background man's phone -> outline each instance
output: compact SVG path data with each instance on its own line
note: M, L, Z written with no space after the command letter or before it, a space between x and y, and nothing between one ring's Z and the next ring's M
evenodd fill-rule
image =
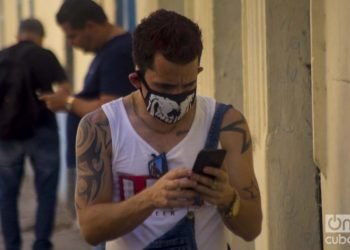
M207 176L211 178L213 178L213 177L204 173L203 170L205 166L209 166L213 167L220 168L222 164L226 154L226 150L222 149L202 149L198 154L193 167L193 172L199 174Z

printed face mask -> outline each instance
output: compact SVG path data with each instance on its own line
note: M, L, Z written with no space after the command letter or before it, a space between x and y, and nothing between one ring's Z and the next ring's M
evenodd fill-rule
M188 92L174 95L168 94L163 94L158 92L151 89L150 88L144 78L139 73L139 76L142 81L148 92L144 99L146 106L148 112L154 117L166 123L171 124L175 123L181 119L191 108L195 101L196 97L196 88Z

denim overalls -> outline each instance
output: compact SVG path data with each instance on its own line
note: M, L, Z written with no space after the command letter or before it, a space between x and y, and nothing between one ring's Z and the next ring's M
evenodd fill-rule
M145 250L167 249L165 250L196 250L198 249L195 238L195 218L193 212L190 212L185 216L171 229L160 237L155 240L148 245ZM205 145L204 149L216 149L218 145L219 140L220 128L224 114L229 109L233 106L220 103L217 103L215 113L208 134Z

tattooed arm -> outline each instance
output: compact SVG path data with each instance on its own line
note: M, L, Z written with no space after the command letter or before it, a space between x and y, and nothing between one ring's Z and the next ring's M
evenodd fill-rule
M110 130L108 120L103 111L100 109L85 116L80 123L78 131L76 151L77 155L77 181L75 197L76 203L76 208L82 233L88 243L94 245L100 242L116 238L130 231L145 220L153 210L152 206L145 195L138 195L131 198L124 202L112 203L112 148Z
M261 205L259 188L255 176L253 167L251 139L249 132L248 126L242 114L238 111L234 109L230 109L225 113L220 132L220 141L221 145L227 152L223 165L220 169L208 166L204 168L204 174L211 175L215 178L209 178L204 175L192 174L191 178L195 180L199 184L194 188L201 196L206 201L216 206L226 226L234 233L249 241L253 240L260 234L262 219ZM237 207L233 205L238 198L237 194L239 195L240 203L240 208L237 214Z
M224 222L229 229L246 240L252 240L260 234L262 218L260 192L253 168L251 135L250 135L248 126L245 119L241 113L234 109L230 109L225 115L220 134L220 140L222 147L227 150L227 155L224 163L224 167L228 174L228 179L232 189L236 190L240 197L240 206L239 213L233 217L223 217ZM231 189L231 194L234 193Z

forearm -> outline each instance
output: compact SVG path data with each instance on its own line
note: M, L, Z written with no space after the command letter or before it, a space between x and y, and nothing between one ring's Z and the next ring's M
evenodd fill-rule
M128 200L116 203L102 203L94 205L84 209L83 211L77 208L78 212L81 231L86 241L91 244L95 245L101 242L114 239L122 236L130 232L148 218L153 211L154 208L147 194L147 189L142 192L128 199Z
M115 97L107 99L85 99L77 97L75 97L73 103L72 101L71 107L69 111L79 116L80 117L82 117L88 113L89 113L99 108L105 103L114 99L118 97Z
M243 199L240 200L240 208L238 213L236 216L226 217L222 216L224 222L228 229L232 232L241 237L247 241L252 241L261 233L262 214L260 201L259 197L255 199L251 199L247 200Z

